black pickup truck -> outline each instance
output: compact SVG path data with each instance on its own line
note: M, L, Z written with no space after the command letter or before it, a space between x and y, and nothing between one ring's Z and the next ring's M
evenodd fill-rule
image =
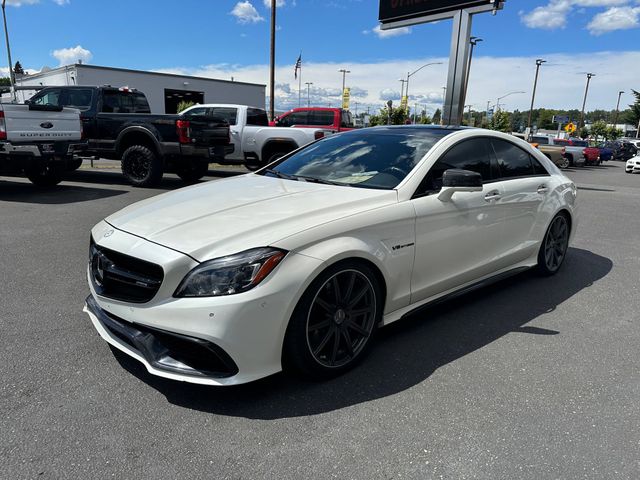
M223 158L230 144L229 124L221 118L203 116L186 118L179 115L151 114L149 104L144 94L134 89L126 88L83 86L50 86L41 90L25 103L40 105L52 105L60 107L71 107L79 109L84 138L89 141L85 155L122 161L122 172L132 185L144 187L153 186L159 183L164 172L173 172L189 183L197 180L206 174L209 163ZM79 168L82 159L74 167Z

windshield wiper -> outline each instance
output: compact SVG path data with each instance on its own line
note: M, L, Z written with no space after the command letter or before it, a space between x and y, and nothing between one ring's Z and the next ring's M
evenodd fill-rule
M311 183L315 183L332 185L345 186L351 186L351 184L341 182L337 182L329 180L308 176L296 175L293 177L298 178Z
M294 180L298 180L297 176L288 174L270 169L266 169L265 172L273 175L279 178Z

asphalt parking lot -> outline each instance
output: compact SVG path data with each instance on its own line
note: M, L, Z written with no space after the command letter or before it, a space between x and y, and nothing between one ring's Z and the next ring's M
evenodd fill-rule
M372 354L354 371L326 383L310 383L282 374L248 385L224 389L188 385L152 377L136 362L114 351L100 338L81 309L88 292L85 273L90 228L105 216L133 202L183 185L177 178L165 178L160 189L130 188L115 169L83 169L73 174L55 190L38 190L22 179L0 178L0 473L1 478L194 478L345 479L438 478L455 479L640 478L640 313L638 282L640 275L640 175L626 175L621 161L567 171L578 184L581 215L576 238L561 273L545 280L528 272L449 303L442 304L382 330ZM233 169L211 171L210 181L233 173Z

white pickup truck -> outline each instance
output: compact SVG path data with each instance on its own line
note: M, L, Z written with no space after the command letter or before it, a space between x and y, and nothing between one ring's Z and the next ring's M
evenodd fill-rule
M224 118L230 124L231 145L225 155L224 164L243 164L250 170L255 170L274 161L286 154L331 133L328 129L316 128L295 129L284 127L268 127L268 118L265 109L233 104L200 104L191 107L182 112L184 117L205 115Z
M82 141L82 128L80 120L80 113L77 109L40 105L7 104L0 104L0 174L25 176L37 186L53 186L60 182L63 172L77 168L78 157L74 156L86 147L86 143Z

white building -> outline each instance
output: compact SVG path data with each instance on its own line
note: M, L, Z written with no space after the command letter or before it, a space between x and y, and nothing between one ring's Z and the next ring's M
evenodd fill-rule
M21 76L17 76L16 81L18 102L23 102L34 94L37 90L23 90L19 88L31 86L38 87L60 85L76 85L97 86L110 85L116 87L126 86L137 89L145 94L149 102L152 113L176 113L178 103L183 100L198 103L228 103L243 104L263 108L265 107L265 85L208 78L107 67L82 64L75 64L52 69L47 69L35 74ZM8 101L10 96L4 93L3 100Z

